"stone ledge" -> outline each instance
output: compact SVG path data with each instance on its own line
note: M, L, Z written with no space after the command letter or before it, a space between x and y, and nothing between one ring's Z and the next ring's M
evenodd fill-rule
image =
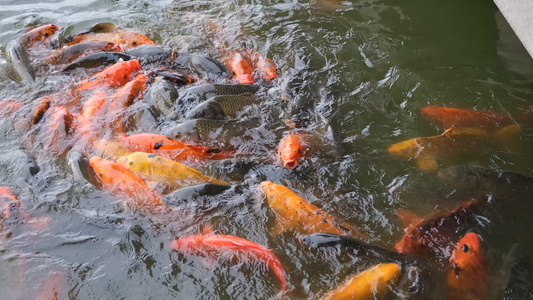
M531 56L533 59L533 0L494 0L499 9Z

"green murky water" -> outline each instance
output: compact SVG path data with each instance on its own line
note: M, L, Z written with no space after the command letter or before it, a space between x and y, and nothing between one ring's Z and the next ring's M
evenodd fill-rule
M450 209L468 198L461 190L441 182L434 172L421 172L413 161L390 156L387 151L388 145L410 138L440 134L443 130L422 119L420 108L430 105L494 111L515 116L531 105L533 84L533 63L491 1L438 1L416 0L406 2L369 0L334 2L278 1L59 1L39 2L2 0L0 4L0 46L25 32L25 26L53 23L63 28L83 28L98 22L108 21L146 34L157 43L188 52L217 57L217 52L210 45L201 25L208 18L216 18L237 45L244 42L275 61L281 75L272 85L291 97L279 112L271 105L276 123L302 112L323 116L340 134L344 153L332 157L319 151L295 171L283 169L270 162L279 138L265 129L244 147L259 149L250 160L265 161L245 170L229 161L224 169L216 163L208 164L203 169L225 180L246 181L245 191L209 199L206 205L186 204L176 220L156 220L121 209L117 198L102 191L75 183L64 162L51 154L36 158L41 170L36 176L29 175L24 154L26 134L14 132L11 120L3 120L0 148L0 185L11 187L34 216L52 218L49 229L37 230L14 224L11 234L0 240L0 292L5 299L31 299L52 272L60 271L64 279L60 298L89 299L263 299L277 296L277 279L261 265L226 264L213 268L205 267L201 260L170 252L169 242L178 236L200 233L204 224L210 223L220 233L240 236L268 247L280 258L285 268L292 298L317 298L340 284L351 275L380 262L375 259L333 251L319 252L305 250L291 232L275 238L269 235L274 218L268 207L254 196L255 188L263 179L286 185L314 204L360 228L383 246L391 248L403 235L403 227L395 215L397 208L407 208L424 215L436 209ZM530 225L530 203L509 202L483 211L470 229L482 236L493 284L488 288L491 299L497 299L505 283L502 260L513 243L522 243L533 258L533 231ZM522 149L514 152L481 149L469 162L492 168L517 171L533 177L532 130L524 126L521 133ZM445 299L445 280L438 268L446 268L443 258L433 258L438 262L422 299ZM29 103L34 100L31 92L4 80L0 98L17 98ZM39 85L48 88L58 83L41 73Z

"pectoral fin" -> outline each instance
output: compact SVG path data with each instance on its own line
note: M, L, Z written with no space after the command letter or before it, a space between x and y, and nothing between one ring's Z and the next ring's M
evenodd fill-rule
M425 156L419 156L417 159L417 163L420 169L424 171L428 171L435 170L438 168L438 163L435 157L431 156L423 155Z

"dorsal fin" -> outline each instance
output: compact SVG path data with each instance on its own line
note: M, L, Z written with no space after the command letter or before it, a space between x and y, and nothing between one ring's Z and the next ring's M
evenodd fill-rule
M400 219L405 227L410 227L419 222L421 219L417 214L412 211L401 208L398 208L396 212L397 217Z
M214 232L214 230L211 224L209 223L208 223L204 225L202 232L202 234L207 235L213 234Z

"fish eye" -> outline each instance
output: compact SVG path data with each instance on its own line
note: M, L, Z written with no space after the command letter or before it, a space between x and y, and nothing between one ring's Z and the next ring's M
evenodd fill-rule
M176 133L175 136L177 138L181 137L180 136L180 133Z
M133 46L137 45L137 43L135 40L133 43L132 41L132 45L135 45Z
M99 173L99 176L102 177L103 177L103 173Z
M236 75L235 71L232 71L232 75Z
M44 36L47 37L49 36L49 33L45 33Z
M298 148L298 153L301 153L301 148Z
M468 250L470 250L468 245L467 244L463 244L462 249L462 251L466 253L470 251Z
M133 164L132 160L129 164L129 165L133 165Z

